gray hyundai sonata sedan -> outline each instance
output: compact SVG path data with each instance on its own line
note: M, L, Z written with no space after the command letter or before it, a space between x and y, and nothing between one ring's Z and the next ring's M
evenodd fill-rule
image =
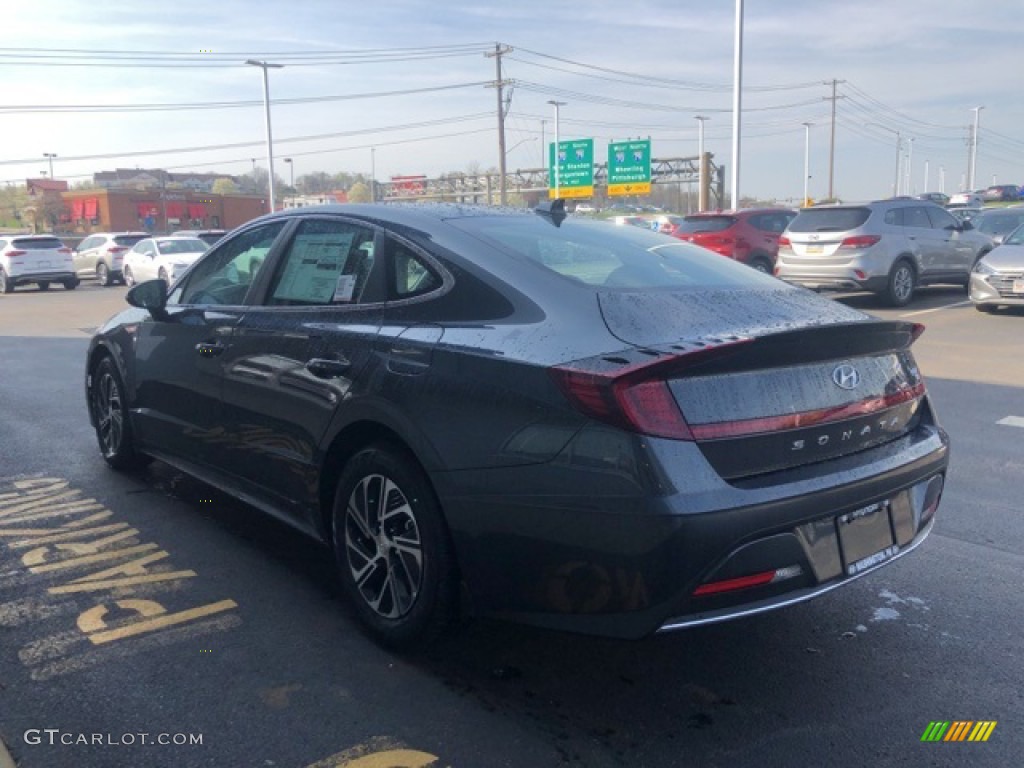
M117 471L138 468L153 458L168 463L315 537L333 550L340 582L369 633L382 644L405 647L434 639L464 611L559 629L628 638L754 614L819 595L883 566L917 547L931 530L948 462L948 438L939 425L910 348L923 326L873 318L664 234L567 217L560 200L529 212L453 205L360 205L297 209L256 219L222 239L169 288L157 280L132 287L127 308L94 334L86 363L87 406L104 460Z

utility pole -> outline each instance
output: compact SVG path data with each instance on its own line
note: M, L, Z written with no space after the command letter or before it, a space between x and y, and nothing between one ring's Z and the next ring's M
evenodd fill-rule
M705 211L708 207L708 190L710 186L707 176L707 167L705 161L704 124L710 117L699 115L694 118L699 122L698 135L698 211Z
M805 143L804 166L803 201L801 207L805 207L810 205L809 198L809 181L810 175L809 171L810 139L810 129L813 124L809 122L805 122L801 124L805 127Z
M975 113L974 118L973 129L971 134L970 149L967 180L967 191L974 191L975 187L977 149L980 118L980 112L984 107L978 106L971 109Z
M837 88L838 84L843 84L847 81L834 79L830 83L826 80L825 85L831 84L832 89L832 93L831 97L823 97L823 100L831 101L831 129L829 159L829 170L828 199L834 200L834 170L835 148L836 108L837 100L846 96L837 96Z
M540 120L541 132L541 167L542 169L546 168L547 162L547 147L545 141L545 130L546 120L542 119Z
M905 181L906 194L910 195L914 195L914 189L912 181L912 176L913 172L912 168L913 148L915 139L911 136L908 140L909 146L908 150L907 171L907 175Z
M560 198L560 182L559 159L558 155L560 147L560 115L559 110L561 106L565 106L567 102L562 102L554 100L550 100L546 102L554 107L555 121L555 135L554 158L552 163L554 172L555 191L554 198L556 200Z
M503 87L506 83L502 80L501 63L502 56L512 51L511 47L496 43L494 53L485 53L485 57L494 57L496 65L496 78L494 84L497 95L498 145L499 151L499 200L501 205L507 205L506 180L506 147L504 126L505 120L505 106L503 92Z
M269 212L273 213L275 209L274 170L269 88L268 69L273 68L281 68L285 65L250 59L245 61L245 64L261 68L262 72L265 114L268 175ZM254 167L256 161L253 159Z

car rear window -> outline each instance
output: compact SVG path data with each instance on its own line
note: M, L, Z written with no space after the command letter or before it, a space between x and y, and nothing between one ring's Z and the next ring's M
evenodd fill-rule
M864 207L854 208L826 208L801 210L789 225L788 230L792 232L840 232L855 229L863 225L870 215L871 209Z
M157 244L161 252L165 254L192 253L203 252L209 247L201 240L197 238L192 239L172 240L158 240Z
M716 232L725 230L732 226L736 223L737 219L732 216L692 216L684 218L678 228L680 232L687 233L710 232Z
M698 247L643 228L611 226L607 223L567 220L556 226L541 216L531 217L470 217L448 221L453 225L504 251L526 258L559 275L590 286L633 290L696 287L751 287L755 285L778 285L776 280Z
M131 247L147 237L147 235L118 235L113 238L116 245Z
M12 240L12 246L17 248L41 250L46 249L59 249L65 247L62 241L57 238L46 238L37 237L33 238L16 238Z

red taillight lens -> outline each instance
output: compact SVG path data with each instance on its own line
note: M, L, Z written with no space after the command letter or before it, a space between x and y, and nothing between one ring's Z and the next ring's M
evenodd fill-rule
M119 246L112 246L107 248L108 253L114 254L123 252L129 250L127 247Z
M682 354L666 355L654 360L631 365L625 363L615 370L588 370L587 362L552 367L550 373L557 386L576 408L591 418L630 431L657 437L693 441L693 433L670 389L667 378L688 366L728 352L749 339L738 339L713 346L704 346Z
M59 248L57 252L61 254L71 254L72 252L70 248Z
M925 324L919 323L913 323L911 333L912 339L911 343L917 340L924 332L926 328Z
M6 256L13 257L22 256L26 254L26 251L22 250L12 250L7 252Z
M791 247L791 242L789 238L784 236L780 236L778 242L779 247Z
M840 244L839 248L865 248L873 246L880 240L880 236L870 235L864 235L845 238Z

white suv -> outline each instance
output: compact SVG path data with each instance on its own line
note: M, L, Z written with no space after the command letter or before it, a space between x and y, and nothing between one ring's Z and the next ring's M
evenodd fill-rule
M16 286L28 283L36 283L40 290L47 290L52 282L61 282L68 291L76 288L79 283L74 271L72 260L72 251L57 237L50 235L22 235L6 236L0 235L0 293L6 294L13 292Z
M121 233L93 233L83 240L73 254L74 267L79 277L90 277L95 276L100 285L105 287L117 282L123 282L122 269L124 255L138 242L150 236L147 232L123 232Z

